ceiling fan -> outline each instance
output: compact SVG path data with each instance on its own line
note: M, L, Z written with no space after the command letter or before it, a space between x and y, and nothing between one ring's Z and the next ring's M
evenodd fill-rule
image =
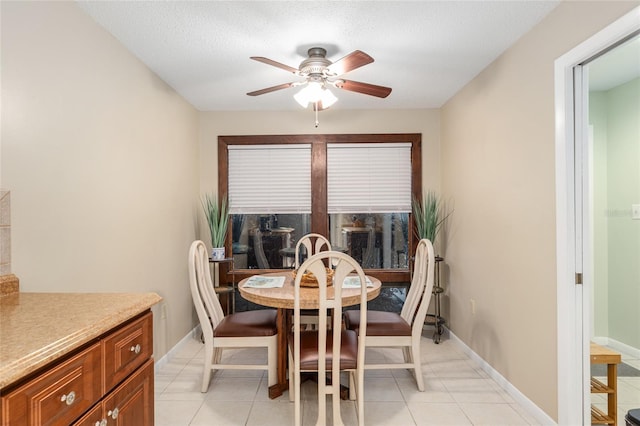
M256 96L292 87L305 86L303 90L293 97L305 108L311 103L316 111L325 109L331 106L337 99L328 89L329 86L345 90L383 98L387 97L391 92L392 88L345 79L341 75L373 62L373 58L364 52L357 50L334 62L326 58L326 49L319 47L308 48L308 57L301 62L298 69L264 57L251 57L250 59L280 68L305 79L301 81L290 82L246 93L250 96Z

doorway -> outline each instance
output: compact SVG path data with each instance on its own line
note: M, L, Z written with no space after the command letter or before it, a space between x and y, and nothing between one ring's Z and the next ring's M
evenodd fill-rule
M593 221L591 169L593 165L589 142L588 113L588 63L640 33L640 6L558 59L555 65L556 97L556 149L557 233L558 369L558 424L591 424L589 343L592 336L592 296L594 281L593 245L594 241Z
M608 396L602 393L591 393L590 399L591 410L600 418L618 419L618 424L624 424L624 415L628 410L640 407L640 353L640 266L638 260L640 256L640 35L636 35L596 58L582 65L585 77L588 100L588 133L587 154L589 161L584 169L585 181L584 190L589 220L585 227L590 245L585 244L585 276L589 275L591 306L590 340L623 356L617 368L616 411L608 406ZM592 365L590 376L602 383L608 382L605 366Z

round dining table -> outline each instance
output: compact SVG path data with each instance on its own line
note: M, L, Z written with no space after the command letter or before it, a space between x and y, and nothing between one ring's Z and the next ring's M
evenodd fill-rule
M285 277L283 287L264 288L245 287L245 283L252 277L241 280L238 285L239 292L244 299L263 306L277 308L278 348L277 383L269 388L269 397L273 399L281 396L284 391L288 389L287 364L287 335L286 331L291 329L291 311L294 307L294 271L289 270L263 274L259 276L270 277ZM318 288L308 287L300 287L300 303L301 309L318 309ZM352 306L360 303L360 288L342 288L342 306ZM372 300L380 294L381 286L381 281L374 277L367 276L373 286L367 286L367 300ZM328 297L333 297L333 287L328 287Z

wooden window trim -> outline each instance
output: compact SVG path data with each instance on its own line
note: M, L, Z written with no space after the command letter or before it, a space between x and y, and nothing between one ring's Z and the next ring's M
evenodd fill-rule
M233 145L306 144L311 144L312 164L311 168L312 188L312 209L311 230L328 236L327 181L327 145L343 143L411 143L412 191L412 197L420 198L422 191L422 165L421 134L417 133L392 134L337 134L315 135L262 135L218 136L218 193L224 195L228 194L228 146ZM367 269L366 273L375 277L386 283L395 283L410 282L411 262L408 270L384 269ZM235 279L239 280L266 271L257 269L236 269L233 274ZM417 243L414 221L410 212L409 217L410 228L409 249L412 254ZM232 278L231 271L221 270L222 275L229 283ZM227 251L231 253L231 234L229 231L226 243Z

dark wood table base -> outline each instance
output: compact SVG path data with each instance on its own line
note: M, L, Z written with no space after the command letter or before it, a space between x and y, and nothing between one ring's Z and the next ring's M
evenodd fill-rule
M278 331L278 343L277 341L278 350L277 383L269 387L269 398L274 399L280 397L289 387L287 373L287 338L288 332L291 328L291 316L289 310L282 308L278 308L276 320ZM279 352L284 351L284 353Z
M268 391L269 397L270 399L274 399L279 397L283 394L286 389L287 391L289 387L288 383L288 379L285 383L278 383L269 387Z

